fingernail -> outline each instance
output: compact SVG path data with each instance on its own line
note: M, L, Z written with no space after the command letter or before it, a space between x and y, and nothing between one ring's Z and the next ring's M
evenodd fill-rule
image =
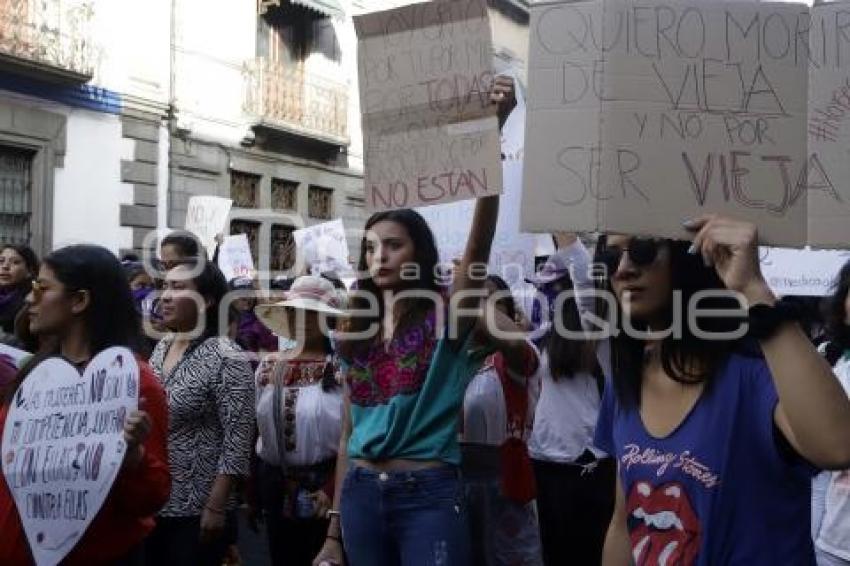
M682 225L687 228L693 226L694 222L692 219L687 219L682 220Z
M691 255L695 255L697 253L697 249L695 244L692 244L687 251L687 253Z

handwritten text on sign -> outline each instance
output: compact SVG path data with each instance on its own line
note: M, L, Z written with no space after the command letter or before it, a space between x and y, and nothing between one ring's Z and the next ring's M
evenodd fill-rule
M196 235L211 257L216 245L215 237L220 233L224 233L227 225L227 219L232 206L232 200L213 196L194 196L189 199L188 208L185 225L186 230Z
M824 247L848 247L850 240L850 148L850 32L850 6L844 2L815 5L811 10L808 127L810 159L814 166L810 168L809 193L809 240L812 244Z
M314 275L326 272L334 272L339 275L349 272L351 268L348 258L349 252L344 225L341 219L332 221L293 231L293 237L296 243L297 252Z
M530 229L617 230L673 237L684 236L681 220L711 210L756 221L766 241L799 245L806 240L806 207L811 169L822 169L818 158L807 155L806 129L809 15L804 5L730 2L681 2L601 0L592 2L550 4L534 8L532 21L528 135L526 158L526 191L523 207L523 225Z
M437 0L355 18L359 42L359 73L365 149L367 206L374 210L402 208L468 199L501 193L501 172L498 125L495 106L488 101L493 79L491 37L485 2L481 0Z
M126 450L123 431L126 416L138 406L139 368L132 353L124 348L110 348L96 355L81 377L76 368L60 358L51 358L38 365L27 377L14 396L6 422L2 440L2 465L5 479L12 493L35 560L39 564L57 564L74 548L103 504L121 467Z
M218 264L226 280L230 281L235 278L242 277L253 278L254 274L254 264L249 241L246 234L239 234L225 237L219 249Z
M503 163L504 191L501 198L501 205L489 263L489 272L501 276L513 290L525 288L525 278L534 274L534 264L536 235L520 233L519 213L522 191L522 164L526 111L522 91L517 88L517 105L507 120L503 129L501 143L502 151L507 157ZM462 257L468 240L474 205L470 200L421 208L418 210L429 224L434 235L442 262L447 263Z

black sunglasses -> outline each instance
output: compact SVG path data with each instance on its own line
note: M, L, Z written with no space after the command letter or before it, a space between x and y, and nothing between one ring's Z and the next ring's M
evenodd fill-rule
M602 248L598 254L598 260L607 267L609 276L614 274L618 269L624 254L627 253L630 261L635 265L639 267L646 267L652 264L657 258L659 249L659 241L654 239L649 239L633 238L630 242L627 248L608 247Z

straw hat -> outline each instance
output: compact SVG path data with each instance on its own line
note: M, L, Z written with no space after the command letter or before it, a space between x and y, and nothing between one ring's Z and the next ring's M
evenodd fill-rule
M260 305L255 307L254 311L259 320L273 332L281 336L288 336L286 309L298 309L323 313L335 316L341 316L345 314L341 307L340 295L332 283L321 277L309 275L298 277L286 294L284 301L270 305Z

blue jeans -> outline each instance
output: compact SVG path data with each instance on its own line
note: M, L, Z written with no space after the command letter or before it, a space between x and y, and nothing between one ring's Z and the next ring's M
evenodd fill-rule
M466 566L469 562L469 537L461 483L458 470L449 466L418 471L379 473L352 465L345 478L341 495L342 530L347 557L351 566Z

